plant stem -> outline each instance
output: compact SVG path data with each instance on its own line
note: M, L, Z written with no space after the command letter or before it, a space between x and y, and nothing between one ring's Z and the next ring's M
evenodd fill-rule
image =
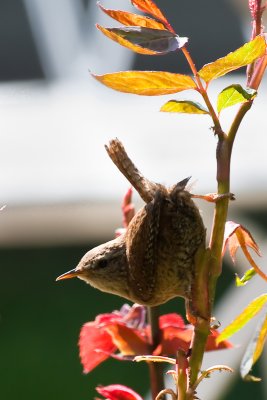
M197 323L194 328L194 333L192 343L192 354L189 361L190 369L190 388L194 385L198 377L198 374L201 368L203 358L205 350L207 338L209 334L210 330L210 322L204 319L198 319Z
M151 389L152 399L155 399L160 391L164 390L163 367L162 363L149 362L148 364L150 376L150 385ZM159 307L147 307L148 316L148 320L151 327L151 347L152 351L157 347L160 342L161 337L161 333L159 327ZM163 399L164 400L164 397L160 397Z
M187 375L188 367L188 362L187 357L185 352L181 350L177 350L177 362L177 389L178 399L181 400L186 400L186 396L188 383Z
M197 284L201 286L198 290L194 303L194 309L198 303L197 313L205 318L197 317L195 325L194 334L192 342L192 354L190 358L190 389L197 380L201 366L206 344L210 329L210 319L214 301L217 280L221 273L222 257L221 258L224 236L224 228L227 217L229 198L224 198L215 203L214 218L210 242L209 246L210 252L201 264L201 273L202 279L198 279ZM229 193L230 189L230 163L233 144L237 131L244 116L251 106L250 101L242 105L233 122L228 135L219 136L216 155L217 159L217 190L218 194L222 194ZM200 293L206 293L206 289L208 292L209 304L206 306L207 312L203 314L205 303L201 300ZM204 278L207 270L209 274L208 279L208 288L205 287Z
M208 109L214 124L214 128L215 132L219 137L223 135L223 131L217 115L210 101L208 96L207 91L203 86L202 82L200 78L194 62L190 54L185 46L182 49L184 55L188 63L196 81L198 88L198 90L202 97Z

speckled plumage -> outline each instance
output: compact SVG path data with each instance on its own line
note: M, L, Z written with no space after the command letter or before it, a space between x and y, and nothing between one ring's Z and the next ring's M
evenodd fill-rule
M82 258L75 270L63 275L59 279L76 276L100 290L118 295L137 303L153 306L164 303L174 297L179 296L187 298L189 296L193 277L197 266L195 262L195 255L198 249L205 246L205 229L199 211L193 201L189 192L184 189L188 178L168 190L164 186L158 185L153 197L133 218L125 234L113 240L91 250Z

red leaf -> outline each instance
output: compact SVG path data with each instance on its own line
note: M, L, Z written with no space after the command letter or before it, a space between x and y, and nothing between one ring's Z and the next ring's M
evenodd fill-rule
M99 394L106 397L106 400L142 400L141 396L140 396L134 391L128 387L118 384L112 384L114 385L104 386L98 386L96 389Z
M106 331L110 334L113 342L123 355L130 356L134 355L138 355L149 354L149 346L146 338L142 337L140 330L134 329L127 326L121 323L117 322L110 325L106 327Z
M123 199L122 207L123 217L123 226L127 228L131 220L135 214L135 210L134 205L132 202L132 188L129 188L125 195Z
M178 350L182 350L186 353L189 349L192 337L192 333L193 333L192 329L188 329L184 328L185 329L170 327L166 327L162 332L162 338L160 343L157 348L153 351L153 355L158 355L175 356Z
M94 369L98 365L104 361L117 349L113 342L111 337L106 331L103 324L119 318L119 315L113 314L103 314L97 317L95 321L84 324L80 332L79 343L79 351L84 373L88 373Z
M220 333L216 330L212 329L214 330L211 330L211 333L208 338L205 351L211 351L225 349L233 348L233 346L229 341L225 340L217 344L216 342L216 338L218 337Z
M159 324L161 329L164 329L171 326L172 327L181 328L185 328L185 325L182 317L179 315L175 313L169 313L171 314L167 314L160 316L159 320Z
M192 329L187 329L181 316L175 313L171 313L164 315L160 316L159 322L160 328L162 331L162 337L161 342L158 347L154 350L153 354L156 355L169 355L167 356L176 355L178 348L186 352L189 348L192 336Z

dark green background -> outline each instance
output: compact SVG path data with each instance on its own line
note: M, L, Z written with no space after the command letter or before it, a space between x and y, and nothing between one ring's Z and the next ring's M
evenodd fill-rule
M94 388L99 384L123 383L132 387L144 395L148 377L145 365L109 360L101 365L88 375L83 375L79 360L77 344L80 327L86 322L94 319L97 314L120 308L124 301L116 296L105 294L91 288L78 279L56 283L55 278L60 274L75 266L80 257L90 246L82 247L1 249L0 254L1 261L0 304L0 398L4 400L54 400L93 399L96 394ZM261 384L242 383L224 398L228 400L239 398L246 399L254 398L259 400L264 398L261 389ZM162 307L162 312L177 311L177 304L182 308L183 304L181 300L175 300ZM219 293L223 292L228 281L233 279L233 271L227 270L219 286Z

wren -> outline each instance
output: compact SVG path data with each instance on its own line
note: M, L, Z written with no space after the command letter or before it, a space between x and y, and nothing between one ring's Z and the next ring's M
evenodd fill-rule
M186 298L190 298L191 289L197 270L196 253L200 250L205 248L205 239L206 231L199 211L186 188L189 178L184 179L169 189L162 185L151 182L143 177L128 157L121 143L116 139L111 142L107 150L113 161L137 190L146 203L133 218L124 234L87 252L78 264L76 268L58 277L57 280L77 277L94 287L102 291L115 294L140 304L151 306L160 305L177 296Z

